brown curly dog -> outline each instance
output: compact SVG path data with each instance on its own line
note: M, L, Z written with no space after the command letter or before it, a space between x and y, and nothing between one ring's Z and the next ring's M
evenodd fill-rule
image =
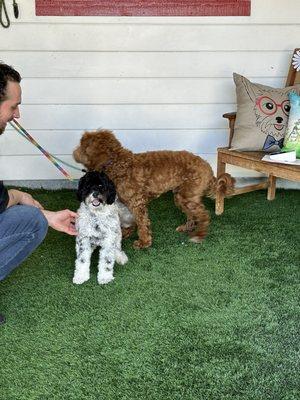
M218 180L214 177L212 169L206 161L195 155L186 151L154 151L135 154L122 146L110 130L100 130L92 132L84 132L79 145L73 152L74 159L85 166L89 170L104 170L109 177L115 184L119 198L129 209L133 213L137 227L139 239L134 242L134 248L145 248L151 246L152 239L147 207L149 201L168 191L173 190L176 205L186 214L187 222L176 229L180 232L187 232L190 236L192 241L198 243L206 236L209 223L209 215L200 199L204 196L214 197L217 188L227 196L232 193L234 179L228 174L224 174Z

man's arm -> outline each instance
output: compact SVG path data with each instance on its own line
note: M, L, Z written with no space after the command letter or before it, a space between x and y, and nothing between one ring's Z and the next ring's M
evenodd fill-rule
M14 189L7 190L4 185L2 181L0 181L0 213L4 211L7 208L18 204L29 205L34 206L38 208L43 209L43 206L30 195L30 194Z
M2 181L0 181L0 213L4 211L5 209L14 205L20 204L33 206L39 208L47 219L49 226L58 231L66 233L70 235L76 235L77 233L75 227L75 221L77 214L74 212L69 210L53 211L44 210L41 204L30 195L30 194L14 189L7 190L4 186Z
M38 208L43 209L43 206L29 194L15 189L11 189L7 191L9 199L6 207L10 207L17 204L28 205L30 205Z
M58 231L66 233L70 235L76 235L77 233L75 227L75 221L77 214L74 212L67 209L66 210L56 211L56 212L45 210L41 210L48 222L49 226Z

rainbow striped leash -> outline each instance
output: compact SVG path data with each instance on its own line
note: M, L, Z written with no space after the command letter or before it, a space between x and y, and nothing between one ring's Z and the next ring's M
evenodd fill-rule
M61 166L56 160L57 160L66 165L77 170L79 170L84 172L86 171L76 167L75 167L52 155L36 142L36 141L19 123L14 119L8 123L20 134L34 145L47 157L49 161L53 163L55 167L59 169L59 170L65 177L71 181L75 180L74 179L68 172L64 170Z

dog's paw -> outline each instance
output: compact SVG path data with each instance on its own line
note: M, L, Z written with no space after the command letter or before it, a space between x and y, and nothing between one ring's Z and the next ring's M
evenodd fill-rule
M176 229L177 232L186 232L187 228L186 230L186 224L185 224L178 226Z
M90 277L89 274L81 274L77 273L77 275L75 272L73 279L73 283L76 284L81 284L89 280Z
M196 226L195 221L187 221L186 223L181 225L176 228L176 231L179 232L192 232L195 228Z
M135 242L134 240L133 247L136 249L140 249L147 248L151 246L152 242L151 240L147 241L136 240Z
M194 233L190 234L190 238L189 240L194 243L202 243L202 242L205 238L207 234L208 233L204 230L205 231L192 232Z
M121 265L125 265L128 261L128 258L126 254L124 253L126 252L121 251L116 257L116 259L117 263Z
M98 275L97 280L99 284L106 284L114 280L114 278L112 274L106 274L102 275Z

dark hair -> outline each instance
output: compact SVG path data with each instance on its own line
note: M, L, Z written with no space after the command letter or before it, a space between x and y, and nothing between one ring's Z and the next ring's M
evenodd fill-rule
M110 205L114 203L116 196L116 189L114 184L109 178L106 173L97 171L89 171L80 178L76 195L79 201L84 201L87 196L94 190L97 189L99 190L99 185L101 188L101 192L106 194L106 202Z
M0 103L4 101L6 96L7 83L10 81L20 83L21 79L21 77L19 73L12 67L8 65L1 62L0 63Z

